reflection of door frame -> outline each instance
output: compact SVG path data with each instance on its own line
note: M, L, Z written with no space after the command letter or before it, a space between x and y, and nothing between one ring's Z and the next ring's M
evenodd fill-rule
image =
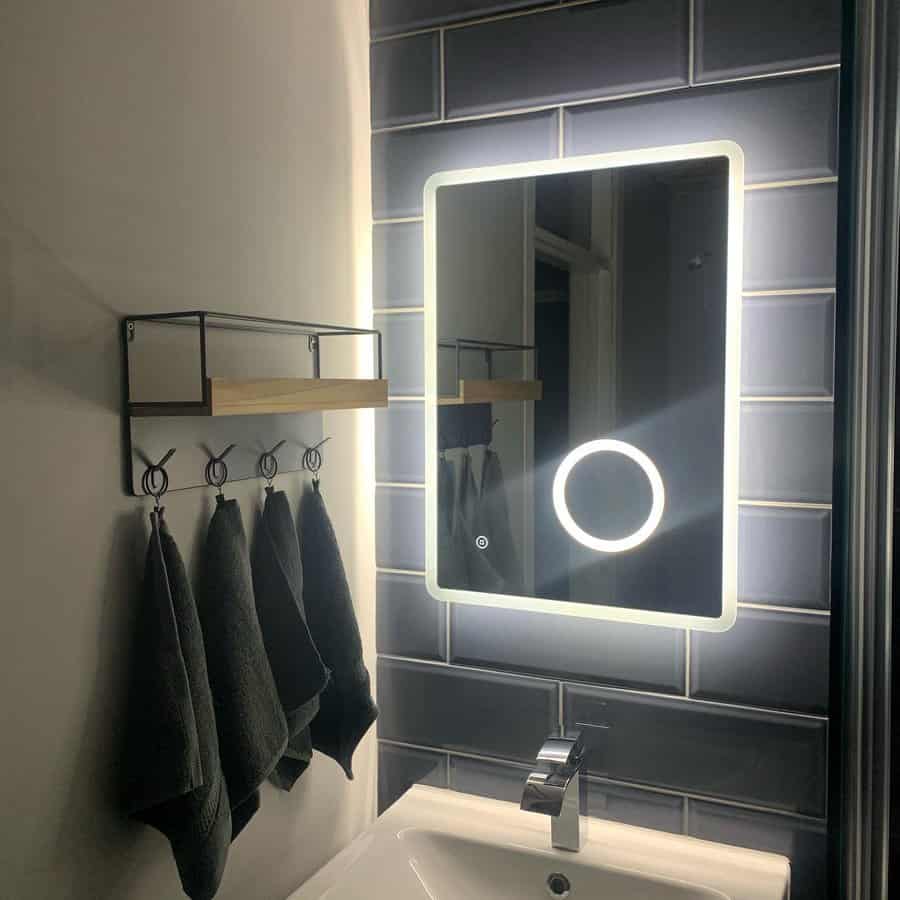
M573 431L573 420L570 415L570 443L580 443L607 431L611 426L615 408L615 372L612 368L615 360L615 307L607 258L535 225L533 215L531 221L533 253L526 255L530 268L530 294L526 299L526 321L530 319L532 341L534 334L534 268L537 260L542 260L569 272L570 346L570 411L573 385L588 393L579 399L582 406L593 410L593 426L588 428L590 434L584 434L583 418L575 417L575 424L582 424L581 432ZM570 550L571 560L570 571L581 571L578 558L580 548L573 546ZM526 524L526 533L534 540L533 503L529 502L531 521ZM579 346L592 331L594 336L587 342L587 348L594 348L594 353L579 353ZM526 424L527 440L533 433L533 420ZM602 383L609 386L605 396L601 396L599 388ZM527 463L533 467L533 447L527 447L531 455ZM529 571L533 582L533 554Z

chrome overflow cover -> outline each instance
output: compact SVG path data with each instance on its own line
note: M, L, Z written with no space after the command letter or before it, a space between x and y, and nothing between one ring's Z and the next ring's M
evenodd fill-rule
M566 898L570 896L571 890L571 885L569 879L561 873L551 873L547 878L546 884L549 895L556 898Z

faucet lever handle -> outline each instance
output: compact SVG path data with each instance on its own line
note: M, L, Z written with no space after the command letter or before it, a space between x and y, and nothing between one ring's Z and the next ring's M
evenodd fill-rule
M547 738L537 755L537 762L546 764L553 769L573 768L580 764L584 755L585 747L581 732L578 732L571 736L552 736Z

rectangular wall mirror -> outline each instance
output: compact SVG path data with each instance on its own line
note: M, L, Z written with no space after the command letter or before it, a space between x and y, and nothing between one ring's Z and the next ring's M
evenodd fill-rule
M741 271L743 155L732 142L703 143L433 175L425 187L426 310L425 315L427 582L430 593L441 600L718 631L731 627L736 614Z

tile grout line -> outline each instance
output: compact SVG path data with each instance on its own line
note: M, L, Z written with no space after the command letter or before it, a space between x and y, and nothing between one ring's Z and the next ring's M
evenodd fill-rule
M452 664L452 651L451 628L452 616L451 603L444 601L445 609L444 613L445 619L445 644L446 660L448 664Z
M446 121L446 75L445 36L446 28L441 28L439 32L439 69L440 113L440 121Z
M682 795L682 832L685 836L690 834L690 824L689 801L687 795Z
M600 786L607 785L637 790L646 793L702 802L707 802L723 806L768 814L779 815L789 819L817 825L824 823L825 819L775 808L686 791L640 782L633 782L602 775L594 775L589 772L585 776L588 781ZM498 757L430 745L379 737L378 742L386 745L428 752L437 755L443 755L520 769L524 772L530 769L533 764L510 758Z
M685 652L684 656L685 670L684 697L690 699L691 667L692 660L691 655L691 628L685 629Z
M689 697L679 694L629 688L605 683L589 682L571 678L560 681L559 677L456 663L410 657L396 654L380 653L377 659L443 669L447 669L507 677L514 680L523 679L542 682L548 685L562 684L607 691L628 696L649 697L704 707L754 713L760 713L765 715L810 720L828 724L829 716L790 710Z
M581 99L541 103L486 112L452 115L444 119L384 126L370 129L371 136L403 131L414 131L442 125L521 116L550 111L560 108L565 109L671 94L686 93L701 87L716 86L789 77L839 69L839 64L828 64L822 66L776 72L703 83L693 86L686 84L681 85L597 96Z
M441 30L458 30L479 25L540 14L568 7L594 4L598 0L560 0L559 4L538 8L517 10L474 18L456 22L449 22L442 25L432 25L393 34L371 37L370 44L379 44L414 36L431 33Z
M557 155L560 159L564 158L565 154L564 123L565 119L565 110L561 105L557 111L558 120L557 151Z
M838 183L838 176L817 176L817 177L790 179L776 181L745 184L744 189L744 193L764 190L773 190L797 187L822 185Z
M834 399L833 395L755 395L750 394L739 397L741 403L834 403Z
M830 618L831 614L830 609L816 609L804 607L794 607L772 604L738 601L737 606L740 609L747 609L778 613L795 613L809 616Z
M558 718L559 736L562 737L565 733L564 699L564 683L560 680L558 683L558 692L557 696L558 710L557 720Z
M376 574L383 574L420 577L425 578L427 573L423 570L405 569L388 567L376 565Z
M829 287L825 288L800 288L764 290L746 290L742 291L742 298L771 297L789 297L811 295L824 295L836 293L836 287Z
M688 82L689 86L693 87L695 83L695 0L689 0L688 7Z
M739 499L738 506L780 509L790 509L813 510L831 511L833 505L829 502L787 501Z

